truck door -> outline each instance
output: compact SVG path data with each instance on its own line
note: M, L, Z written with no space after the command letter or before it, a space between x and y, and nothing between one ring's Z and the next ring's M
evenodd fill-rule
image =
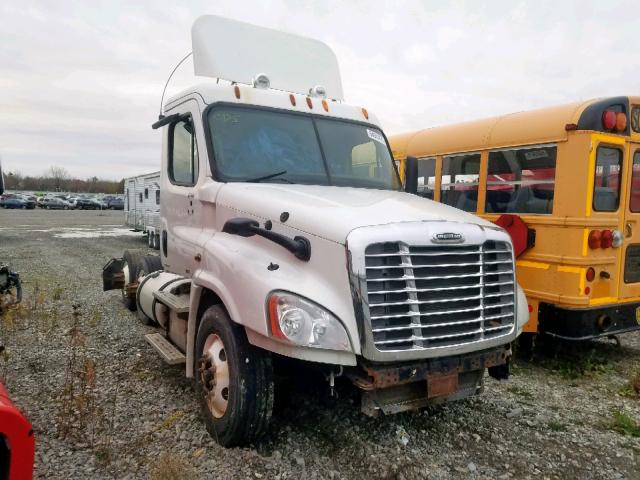
M200 221L200 203L195 200L195 191L200 175L198 148L194 120L201 117L197 103L193 101L187 101L171 112L183 114L181 119L167 126L165 141L166 153L163 157L163 171L161 175L161 190L162 194L161 209L162 230L161 235L161 252L165 269L189 277L196 267L195 257L200 251L197 242L202 227Z
M620 297L623 299L627 298L640 297L640 143L631 142L628 147L627 156L630 167L630 172L627 176L627 185L624 212L622 258L621 257L622 266L620 282Z

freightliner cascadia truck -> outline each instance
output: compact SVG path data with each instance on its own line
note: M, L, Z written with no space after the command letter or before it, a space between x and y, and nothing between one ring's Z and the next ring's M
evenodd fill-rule
M331 49L320 41L213 16L203 16L192 27L192 52L195 76L207 78L167 100L154 127L162 131L160 256L147 256L130 251L106 264L103 273L104 290L119 289L127 306L158 330L145 336L169 364L183 364L186 377L193 378L209 433L225 447L251 442L267 429L274 400L274 370L283 358L293 359L323 372L331 389L337 376L345 376L361 391L361 410L369 416L418 409L429 404L464 398L482 392L485 371L495 378L506 378L512 343L528 319L527 303L515 277L513 249L509 235L502 228L462 211L411 194L416 175L408 167L406 189L402 186L387 140L375 116L364 108L345 104L337 60ZM295 375L298 368L275 373Z

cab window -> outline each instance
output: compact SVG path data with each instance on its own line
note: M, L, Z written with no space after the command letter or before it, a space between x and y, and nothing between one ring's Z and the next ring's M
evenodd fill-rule
M477 206L480 162L480 153L445 156L442 163L441 194L441 202L469 212L476 212Z
M172 125L169 134L169 177L172 183L179 185L188 186L195 185L198 175L198 153L196 141L194 133L193 124L189 121L179 121Z
M434 200L435 180L435 172L436 158L425 158L418 160L418 189L417 191L420 196Z
M617 211L619 204L619 195L622 157L622 151L613 147L600 146L597 150L596 155L596 160L593 199L593 209L596 211Z
M557 148L553 146L530 148L521 148L489 152L485 208L486 213L552 214L553 206Z

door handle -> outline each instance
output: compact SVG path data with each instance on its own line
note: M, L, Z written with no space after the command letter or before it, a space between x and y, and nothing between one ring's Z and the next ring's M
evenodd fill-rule
M625 225L625 237L628 238L632 236L633 232L633 226L631 222L627 222Z

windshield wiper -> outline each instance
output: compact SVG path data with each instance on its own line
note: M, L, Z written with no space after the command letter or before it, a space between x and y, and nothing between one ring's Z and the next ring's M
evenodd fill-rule
M287 169L282 171L271 174L255 178L247 180L246 181L250 183L259 182L266 180L272 179L278 177L287 173ZM285 182L290 183L295 183L291 181L283 178L284 179L278 179Z

